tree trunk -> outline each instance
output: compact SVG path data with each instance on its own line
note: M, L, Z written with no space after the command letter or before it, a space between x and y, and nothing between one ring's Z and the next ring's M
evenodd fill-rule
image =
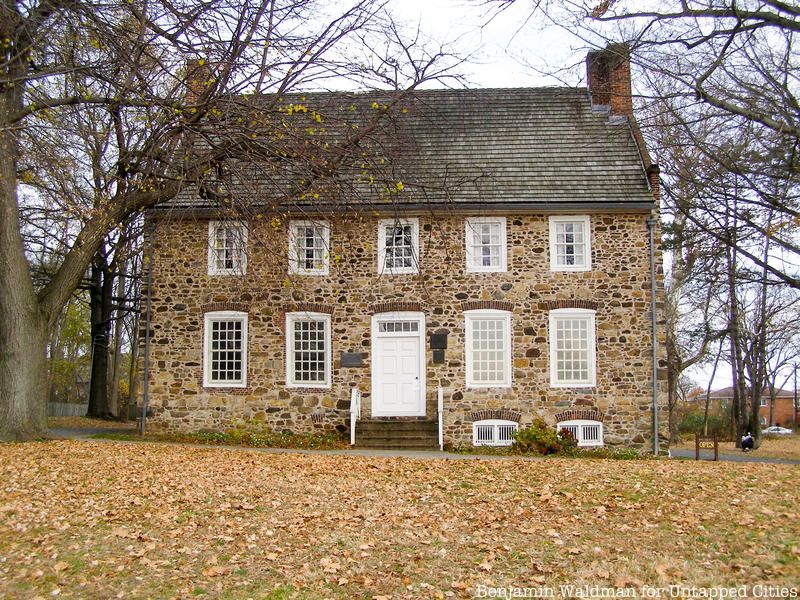
M23 84L0 87L0 283L0 382L0 440L18 440L31 439L45 435L47 430L46 401L48 375L46 355L47 335L47 317L42 313L33 287L20 230L17 190L18 130L13 124L13 115L19 112L22 105ZM24 70L23 64L6 62L4 77L12 80ZM15 37L7 28L10 23L1 23L0 32L5 37Z
M120 417L119 404L119 387L121 370L120 365L125 308L123 304L125 295L125 290L127 267L127 260L122 259L121 267L117 276L116 309L113 314L115 315L113 342L111 387L109 401L109 412L116 417ZM118 247L118 252L121 251Z
M107 266L107 261L102 248L91 268L92 278L90 295L91 317L92 353L92 364L90 380L89 401L87 415L91 417L102 418L110 418L115 416L110 412L108 391L109 357L109 346L111 311L113 296L113 279Z
M54 402L58 401L57 397L56 382L56 369L61 358L62 350L60 339L61 329L64 317L64 313L62 312L55 327L49 334L50 338L49 342L48 357L48 388L47 397L49 402Z

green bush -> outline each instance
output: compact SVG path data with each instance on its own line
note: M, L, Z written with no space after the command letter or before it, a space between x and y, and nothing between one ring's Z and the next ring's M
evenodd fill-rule
M571 442L563 440L561 436L541 419L536 419L529 428L519 430L514 436L514 441L511 449L516 453L546 455L559 453ZM574 438L570 435L573 444L575 445Z
M679 425L679 429L680 433L696 434L695 433L703 434L704 430L704 413L701 411L693 411L684 415ZM730 422L726 414L708 414L708 434L717 436L723 438L728 435Z

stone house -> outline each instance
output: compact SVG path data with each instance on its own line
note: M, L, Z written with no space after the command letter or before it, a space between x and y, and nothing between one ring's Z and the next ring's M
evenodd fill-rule
M588 88L483 89L418 91L404 102L395 126L406 143L392 156L393 179L379 202L365 198L353 206L302 198L279 210L232 212L196 192L187 192L166 207L150 210L146 215L152 267L148 388L149 428L186 431L223 428L240 420L256 420L278 431L355 430L356 445L436 446L439 428L445 445L508 444L514 431L540 417L554 427L569 427L584 446L610 444L652 449L655 421L664 440L666 419L654 420L654 406L665 409L661 300L653 320L653 286L662 294L658 221L658 169L650 160L632 114L630 69L625 48L615 47L587 56ZM305 111L332 95L318 94L303 98ZM350 98L338 95L335 102L347 106Z

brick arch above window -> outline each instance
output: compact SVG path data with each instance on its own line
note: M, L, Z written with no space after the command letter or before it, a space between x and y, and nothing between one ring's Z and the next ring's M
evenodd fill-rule
M540 310L552 310L572 308L594 310L598 310L599 306L599 302L588 300L571 299L567 300L543 301L539 303Z
M565 410L555 414L556 421L560 423L561 422L579 420L585 420L603 422L604 416L600 410L594 407L588 407L586 408L573 408Z
M201 305L201 312L203 313L224 311L249 312L250 307L249 304L240 302L212 302Z
M462 302L462 310L466 312L472 310L499 310L509 312L513 312L514 304L511 302L499 300L473 300Z
M372 314L396 312L425 312L422 303L413 301L388 301L374 304L369 307Z
M335 306L330 304L309 302L296 302L286 305L285 312L308 312L330 314L332 315L335 309Z
M519 423L521 419L521 413L508 409L483 409L481 410L470 412L470 418L472 421L495 420L502 420L511 421Z

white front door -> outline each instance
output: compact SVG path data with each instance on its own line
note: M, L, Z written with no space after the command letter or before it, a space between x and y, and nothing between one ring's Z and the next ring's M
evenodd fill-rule
M424 337L424 316L419 313L394 313L377 315L373 319L372 408L372 416L425 416Z

